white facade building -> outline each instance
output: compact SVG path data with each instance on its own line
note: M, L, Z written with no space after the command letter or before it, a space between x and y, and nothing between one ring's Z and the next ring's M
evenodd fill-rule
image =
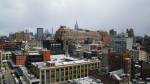
M117 36L112 37L111 48L113 48L114 51L121 53L126 51L127 50L131 50L133 45L133 38L131 38L127 36L123 33L122 34L118 34Z
M134 60L132 61L138 61L138 60L147 62L148 60L148 56L147 52L146 52L142 50L130 50L129 53L130 57Z
M2 62L6 62L7 61L11 58L12 54L10 51L1 51L1 58Z

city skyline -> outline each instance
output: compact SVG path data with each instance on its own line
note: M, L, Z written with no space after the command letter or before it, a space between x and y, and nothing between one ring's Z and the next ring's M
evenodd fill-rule
M150 17L150 0L0 0L0 44L0 84L150 84L150 26L150 19L147 17Z
M70 27L74 27L77 19L80 28L94 30L105 30L114 29L118 31L124 31L128 28L133 28L135 32L136 35L143 35L148 34L149 36L150 26L149 24L150 20L146 17L150 17L150 9L149 11L150 5L149 6L150 1L148 0L124 0L94 0L70 0L72 1L66 0L47 0L43 1L39 0L23 0L15 0L11 1L7 0L0 0L0 11L1 9L0 15L1 17L0 22L0 26L1 32L0 30L0 35L7 35L11 32L21 31L22 30L29 29L29 31L35 32L36 28L40 27L51 30L52 26L55 32L58 29L60 25L65 25Z

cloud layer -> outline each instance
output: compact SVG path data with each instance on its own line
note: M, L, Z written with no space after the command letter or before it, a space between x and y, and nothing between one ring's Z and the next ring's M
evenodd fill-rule
M77 20L80 27L83 28L98 30L108 30L112 28L117 29L115 30L123 31L127 28L131 28L135 29L136 34L142 35L146 34L150 34L150 18L149 20L150 14L150 0L0 0L0 35L5 34L5 35L9 33L9 32L13 32L21 30L28 29L31 31L36 31L37 26L38 27L43 27L43 28L51 30L52 26L56 31L60 25L65 25L73 27L75 23L76 19Z

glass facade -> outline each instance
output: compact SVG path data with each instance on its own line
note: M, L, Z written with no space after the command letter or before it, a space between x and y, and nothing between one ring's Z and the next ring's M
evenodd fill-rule
M31 69L29 68L31 68L31 63L34 62L39 62L43 61L43 59L41 55L28 55L26 64L27 68Z
M61 42L50 41L48 40L44 40L43 43L43 48L48 48L46 49L51 50L51 54L55 55L56 54L64 54L63 45Z

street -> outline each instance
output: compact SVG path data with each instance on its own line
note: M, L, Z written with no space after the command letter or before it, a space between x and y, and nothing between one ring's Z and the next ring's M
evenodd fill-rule
M9 67L8 63L4 63L5 71L4 76L4 80L8 81L9 84L15 84L13 77L11 73L12 72L14 71Z

